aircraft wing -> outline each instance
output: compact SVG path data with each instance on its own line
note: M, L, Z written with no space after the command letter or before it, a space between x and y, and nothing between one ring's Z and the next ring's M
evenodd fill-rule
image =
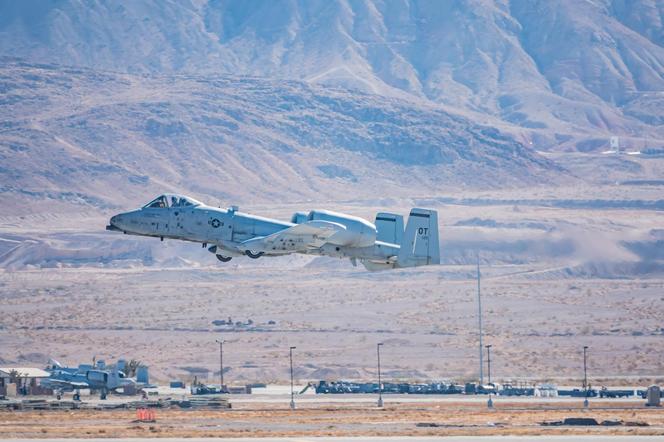
M40 382L41 385L48 388L53 388L80 389L89 388L89 384L84 382L69 381L57 379L53 379L47 378Z
M241 247L246 250L250 250L254 252L276 253L290 253L302 251L313 248L318 248L325 244L330 237L340 231L346 230L345 226L341 224L327 221L318 220L314 220L299 224L264 237L253 238L242 243Z

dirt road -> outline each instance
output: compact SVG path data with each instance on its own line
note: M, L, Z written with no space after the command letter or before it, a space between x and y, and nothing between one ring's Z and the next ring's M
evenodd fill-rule
M549 435L664 435L664 410L647 408L640 404L613 401L593 404L594 408L585 411L575 405L550 403L529 404L502 402L493 410L488 410L485 404L471 403L410 403L390 404L383 409L361 404L308 405L304 408L290 410L282 404L239 404L231 410L196 410L162 409L156 411L156 423L136 423L136 412L131 410L17 411L0 413L0 433L3 438L116 437L273 437L356 436ZM587 417L602 421L621 421L619 426L541 426L540 422L562 420L569 417Z

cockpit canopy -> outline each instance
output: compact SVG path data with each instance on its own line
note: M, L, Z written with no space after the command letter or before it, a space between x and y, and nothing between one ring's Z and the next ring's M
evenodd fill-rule
M173 194L163 194L153 200L149 203L142 207L145 208L179 208L192 207L202 205L202 203L192 198L183 195Z

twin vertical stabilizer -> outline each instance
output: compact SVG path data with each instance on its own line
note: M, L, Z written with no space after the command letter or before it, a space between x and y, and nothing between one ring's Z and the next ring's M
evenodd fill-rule
M379 270L420 266L427 265L440 264L438 225L437 211L428 209L413 208L409 215L407 224L404 232L404 224L402 215L382 212L376 215L375 222L377 233L376 240L390 247L390 244L396 252L396 256L392 256L388 262L383 261L363 259L362 262L367 269L372 271Z
M408 267L437 264L440 264L438 225L437 211L433 210L417 208L413 208L410 213L405 231L400 246L397 262L397 267Z
M393 244L401 244L404 231L403 215L381 212L376 215L375 224L377 231L377 241Z

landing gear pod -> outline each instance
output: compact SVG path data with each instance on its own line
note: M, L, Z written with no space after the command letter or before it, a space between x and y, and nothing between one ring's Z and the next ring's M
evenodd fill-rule
M257 259L264 255L264 252L253 252L250 250L246 250L245 253L245 255L253 259Z
M232 257L233 256L225 256L218 253L217 252L222 250L217 246L215 245L212 246L207 249L211 253L215 254L216 258L220 261L225 263L231 261Z

